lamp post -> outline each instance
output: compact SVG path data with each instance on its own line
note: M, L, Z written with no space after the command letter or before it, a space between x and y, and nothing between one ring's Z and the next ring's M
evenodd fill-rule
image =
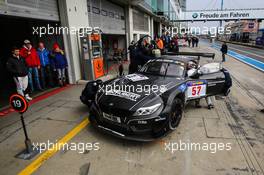
M221 0L221 11L223 11L224 0ZM219 27L217 28L217 32L216 39L220 38L219 37L219 33L218 30L219 32ZM220 21L219 26L222 27L222 20L220 18Z
M223 11L224 0L221 0L221 11ZM220 27L222 27L222 20L220 20Z

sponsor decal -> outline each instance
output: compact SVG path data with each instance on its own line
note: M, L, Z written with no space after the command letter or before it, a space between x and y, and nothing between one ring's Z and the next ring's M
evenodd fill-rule
M178 89L182 92L184 92L185 91L187 87L186 84L183 84L179 86Z
M162 85L160 87L160 92L163 93L167 91L168 89L166 86Z
M131 92L118 90L112 90L110 91L106 91L105 95L110 95L119 97L127 99L133 101L137 101L138 98L140 98L140 96L141 95L137 94Z
M187 83L187 86L191 86L198 85L206 84L208 82L205 80L200 80L198 81L192 81Z
M143 75L137 74L128 74L130 75L126 75L125 77L130 80L134 82L141 81L141 80L145 80L149 79L149 78Z

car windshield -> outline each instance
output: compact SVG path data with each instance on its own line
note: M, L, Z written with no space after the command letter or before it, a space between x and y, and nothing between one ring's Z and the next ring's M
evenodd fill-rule
M176 61L171 61L169 62L156 60L155 61L151 61L145 64L140 71L141 73L145 73L149 74L158 75L165 76L163 75L170 76L179 77L183 77L184 73L184 64Z

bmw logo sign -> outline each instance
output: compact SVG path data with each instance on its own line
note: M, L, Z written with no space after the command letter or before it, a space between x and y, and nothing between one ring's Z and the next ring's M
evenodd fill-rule
M198 16L198 13L193 13L192 17L195 18L199 17Z

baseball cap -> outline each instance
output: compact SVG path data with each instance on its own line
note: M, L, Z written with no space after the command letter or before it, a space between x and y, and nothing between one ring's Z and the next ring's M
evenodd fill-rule
M25 41L24 39L24 44L30 44L31 42L30 41L26 39Z

